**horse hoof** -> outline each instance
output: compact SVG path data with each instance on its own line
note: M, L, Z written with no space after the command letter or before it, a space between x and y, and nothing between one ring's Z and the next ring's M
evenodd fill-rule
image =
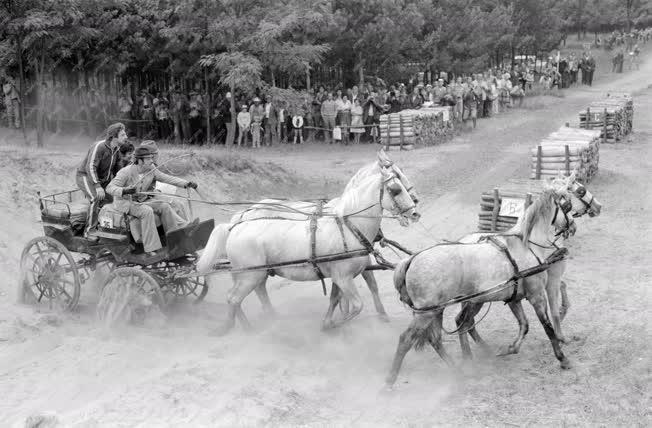
M389 323L390 321L390 320L389 316L385 313L381 313L377 315L380 320L381 321L385 323Z
M565 358L561 360L560 365L562 369L567 370L571 369L573 367L572 364L568 358Z
M392 383L386 383L381 389L380 391L379 391L381 395L388 395L394 392L394 384Z
M223 325L213 330L210 334L213 336L220 337L224 336L228 333L230 332L233 327L233 326L229 324L230 325Z
M506 347L501 347L496 355L500 357L515 354L519 353L517 349L511 345L510 345Z
M568 344L569 342L564 335L560 335L557 337L559 341L563 344Z

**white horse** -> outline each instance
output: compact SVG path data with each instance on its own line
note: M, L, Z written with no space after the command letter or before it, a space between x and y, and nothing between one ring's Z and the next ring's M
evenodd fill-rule
M549 267L547 273L546 292L553 328L558 339L562 342L566 341L561 329L561 322L565 316L570 304L566 291L566 285L562 278L566 268L566 261L565 259ZM559 192L568 192L572 206L573 217L577 218L587 214L591 217L600 216L602 205L580 182L576 181L575 175L571 174L570 178L561 176L551 181L550 185ZM474 316L482 309L483 303L476 303L464 302L462 306L462 310L455 319L459 332L459 338L463 353L466 358L471 357L471 352L466 335L467 331L476 343L488 350L487 344L479 335L476 330ZM507 347L499 352L499 355L515 354L519 352L521 344L529 328L527 319L520 301L513 301L508 304L519 324L519 333L516 339ZM475 233L466 236L459 240L460 243L473 243L486 236L499 234ZM560 247L564 247L564 238L559 236L554 244ZM524 281L528 281L527 277Z
M317 201L290 201L278 199L265 199L252 206L233 215L228 224L217 225L221 237L220 241L226 244L225 238L233 225L245 220L253 220L265 217L280 217L290 220L305 220L306 216L314 212L317 208ZM384 166L392 169L408 192L414 203L418 204L419 198L414 186L400 168L392 162L385 152L381 150L378 155L379 160ZM375 308L381 320L390 321L379 296L378 287L373 271L364 270L361 274L371 293ZM256 293L263 306L264 311L270 315L275 315L275 311L269 298L265 282L255 289ZM354 179L359 180L364 177L375 173L377 169L376 165L372 163L362 168L348 183L347 188ZM334 281L331 290L330 305L335 306L341 301L341 291ZM227 258L224 248L219 248L215 256L219 258ZM338 198L329 201L331 205L337 203Z
M397 377L403 360L408 351L414 346L418 349L429 343L444 360L450 363L450 358L442 346L441 337L443 313L446 303L457 297L471 295L507 280L514 275L514 266L504 252L491 241L472 244L455 244L434 246L404 260L397 265L394 276L394 282L402 300L414 309L414 319L408 328L401 334L391 370L386 380L388 386L393 385ZM537 266L557 249L547 244L555 239L555 229L571 234L575 232L574 220L568 217L570 196L568 192L547 188L534 203L529 206L519 223L507 233L496 237L507 249L520 270ZM544 271L529 277L527 281L518 280L515 287L502 288L488 294L479 295L470 302L476 303L527 298L532 305L552 345L555 355L563 368L570 368L570 362L563 353L546 311L546 282L548 273Z
M229 310L227 320L217 333L224 334L234 326L236 314L246 326L247 322L240 308L242 300L253 291L264 285L269 274L266 270L246 271L247 267L310 259L312 255L311 245L310 217L303 214L301 218L293 219L260 218L238 222L229 231L223 227L214 230L197 264L198 273L208 272L223 248L233 269L245 269L245 272L232 272L233 286L228 294ZM314 256L321 257L341 253L346 249L353 251L366 249L358 234L371 243L379 231L383 212L387 210L397 217L402 227L419 219L415 203L394 169L383 162L381 154L379 160L371 166L363 168L350 182L340 198L325 204L322 215L316 218L317 224ZM344 297L352 303L353 308L340 323L334 323L332 302L322 324L326 328L333 327L349 320L358 315L362 309L362 303L353 280L370 264L368 255L316 264L324 278L332 278L341 290ZM274 274L296 281L314 281L320 279L316 268L310 265L293 265L274 268ZM343 226L337 222L336 217L344 222ZM373 169L370 174L367 168Z

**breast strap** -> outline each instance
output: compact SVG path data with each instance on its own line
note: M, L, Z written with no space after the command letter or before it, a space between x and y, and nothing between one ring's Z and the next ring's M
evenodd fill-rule
M514 270L514 277L519 277L520 271L518 265L516 261L512 256L507 246L502 242L492 235L488 235L480 239L480 241L487 240L503 252L511 264ZM516 297L518 288L518 278L514 282L512 294L509 299L505 300L505 304L514 301Z
M325 276L319 267L316 261L316 233L318 224L318 220L322 215L323 211L324 201L319 199L316 204L315 209L311 215L309 220L310 222L309 228L310 232L310 257L308 261L312 264L314 272L317 275L321 282L324 295L327 294L324 280Z

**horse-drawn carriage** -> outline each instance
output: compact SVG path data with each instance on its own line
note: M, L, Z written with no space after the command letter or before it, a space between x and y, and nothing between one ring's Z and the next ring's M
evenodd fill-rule
M140 225L138 219L114 210L111 203L104 205L100 211L98 230L93 233L99 240L89 240L83 236L89 204L80 190L72 190L38 197L44 236L34 238L27 243L21 255L21 277L22 298L37 303L45 303L63 310L72 311L78 304L82 287L99 265L106 264L110 270L109 275L103 285L119 282L128 286L136 293L143 295L156 304L163 304L172 296L193 298L200 302L207 294L207 286L203 277L176 278L174 274L179 268L192 265L197 258L196 252L204 247L214 226L213 219L195 223L167 233L160 226L158 230L164 249L152 257L144 252L140 238Z

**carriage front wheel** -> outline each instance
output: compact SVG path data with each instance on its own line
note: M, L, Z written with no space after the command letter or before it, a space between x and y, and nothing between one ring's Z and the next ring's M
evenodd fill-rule
M43 236L32 239L23 249L20 265L21 273L19 296L20 301L24 303L47 304L48 308L66 311L71 311L75 309L79 301L81 286L80 277L76 262L68 249L58 241L50 237Z
M164 296L158 283L154 277L137 267L120 267L113 270L109 275L103 286L98 305L97 311L98 319L108 325L113 325L119 323L142 324L148 316L154 313L163 314L165 303Z

